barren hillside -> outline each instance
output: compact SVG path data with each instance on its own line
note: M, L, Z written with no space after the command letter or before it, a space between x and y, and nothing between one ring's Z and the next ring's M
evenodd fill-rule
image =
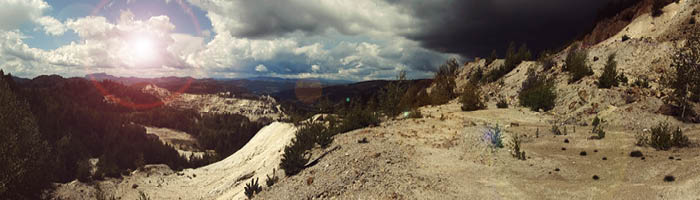
M673 49L684 43L687 29L698 29L697 25L688 23L688 19L700 17L693 13L699 6L697 1L683 0L663 8L664 14L654 18L647 13L641 13L617 34L588 48L588 61L595 74L568 84L569 73L561 72L567 50L554 54L554 68L544 71L533 61L523 62L501 79L483 86L484 94L489 100L485 110L463 112L457 99L440 106L424 106L417 109L424 115L418 118L386 119L379 125L336 135L332 144L326 148L314 147L310 157L318 160L309 164L297 175L286 177L280 171L276 175L282 179L272 187L265 186L264 181L279 165L283 149L292 139L297 128L290 124L276 122L260 130L254 138L240 150L224 160L201 168L174 172L160 165L148 166L121 179L110 179L87 185L76 181L59 186L55 194L56 198L91 199L101 192L122 199L135 199L141 192L153 199L244 199L243 186L258 177L264 189L254 199L692 199L700 197L700 153L700 124L683 123L659 112L669 92L660 86L661 75L668 70ZM519 106L517 97L528 68L537 68L540 72L556 78L556 108L547 112L538 112ZM673 127L679 127L692 143L688 148L674 148L668 151L658 151L653 148L635 145L635 135L644 133L660 122L668 122ZM255 104L241 100L235 101L213 95L185 95L170 104L195 108L204 112L226 110L228 105L239 107L272 107L267 104ZM617 54L617 68L633 81L644 78L650 81L650 88L643 88L624 85L610 89L599 89L595 84L610 53ZM487 67L483 59L465 64L460 70L455 83L461 89L476 66L491 70L502 64L504 60L497 60ZM505 148L490 149L484 138L484 130L490 126L503 127ZM521 150L526 153L526 160L519 160L511 156L511 140L516 134L522 137ZM607 120L602 124L607 134L603 139L593 139L591 122L597 116ZM506 97L510 108L497 109L495 98ZM552 134L553 124L564 130L562 135ZM642 155L631 156L632 151L639 151ZM630 38L622 41L623 35Z

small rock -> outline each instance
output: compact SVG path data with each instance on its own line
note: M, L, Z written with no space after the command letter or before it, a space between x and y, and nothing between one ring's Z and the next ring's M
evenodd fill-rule
M672 160L675 158L672 156L671 156L667 159Z
M559 168L555 168L555 172L556 170L557 172L561 170Z
M564 147L562 147L561 150L564 151L567 149Z
M133 184L132 187L132 189L134 189L138 188L138 185L137 184Z
M603 157L602 160L607 160L607 157Z
M594 179L592 180L599 180L599 177L596 175L595 174L592 178Z
M587 155L586 151L581 151L580 154L580 156L586 156Z
M569 141L570 140L566 139L565 138L564 143L569 143Z
M594 152L598 152L597 148L596 150L595 148Z
M313 182L313 177L309 177L309 179L308 177L306 181L307 185L311 185Z

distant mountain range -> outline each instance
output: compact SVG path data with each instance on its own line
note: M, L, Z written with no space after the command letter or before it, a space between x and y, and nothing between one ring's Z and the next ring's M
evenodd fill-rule
M273 77L258 77L234 79L214 79L212 78L198 79L190 77L176 77L172 76L168 77L152 78L124 77L118 77L104 73L86 74L85 79L101 81L104 80L109 80L132 86L144 86L148 84L154 84L160 87L165 88L171 91L177 91L182 89L189 81L190 85L185 92L192 93L206 93L229 92L239 95L256 95L273 94L294 89L298 83L303 82L317 81L324 87L328 86L353 83L352 81L342 80L318 79L292 79Z

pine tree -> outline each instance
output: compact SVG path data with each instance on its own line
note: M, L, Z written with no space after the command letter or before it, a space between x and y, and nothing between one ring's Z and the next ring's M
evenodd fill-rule
M41 138L34 118L25 103L20 102L8 86L3 77L0 81L0 138L0 168L0 199L29 199L38 198L42 190L48 186L50 177L45 168L47 157L49 151L47 143Z

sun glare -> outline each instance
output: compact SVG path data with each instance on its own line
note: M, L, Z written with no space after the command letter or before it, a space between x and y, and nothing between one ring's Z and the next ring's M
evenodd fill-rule
M131 42L130 40L130 45L132 48L135 58L142 61L147 61L154 58L156 55L155 43L152 39L145 37L135 37Z

